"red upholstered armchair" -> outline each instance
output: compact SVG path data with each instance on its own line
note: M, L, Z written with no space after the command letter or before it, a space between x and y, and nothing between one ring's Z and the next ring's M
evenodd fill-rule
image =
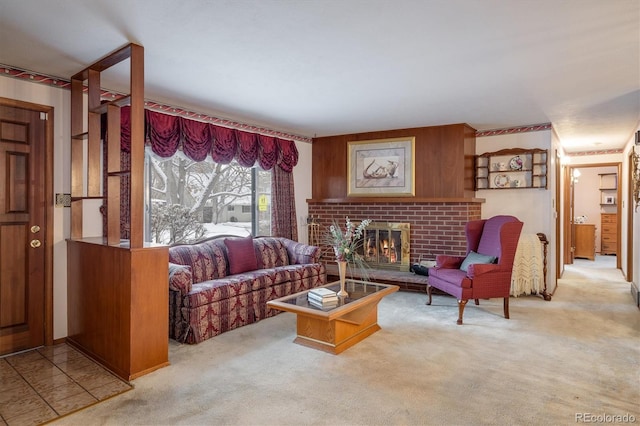
M467 242L467 256L462 257L441 255L436 256L436 266L429 269L429 275L427 288L428 296L427 306L432 302L432 287L458 298L459 316L456 324L462 324L463 313L465 306L469 299L475 299L475 304L479 305L479 299L498 298L504 298L504 317L509 319L509 300L512 270L516 249L523 225L518 219L512 216L501 215L485 220L469 221L465 227Z

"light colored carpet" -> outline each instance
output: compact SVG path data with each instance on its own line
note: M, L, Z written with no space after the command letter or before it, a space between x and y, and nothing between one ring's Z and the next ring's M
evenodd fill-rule
M465 325L458 327L456 300L447 296L434 296L433 306L425 306L426 295L399 291L383 299L379 307L379 323L383 329L337 356L332 355L291 343L295 336L295 315L287 313L221 335L195 346L170 344L170 366L135 380L131 391L57 421L55 424L92 425L173 425L400 425L485 424L489 425L576 424L576 415L632 415L640 423L640 311L633 304L629 285L616 269L580 262L568 267L551 302L547 302L536 296L511 298L511 320L502 317L502 299L481 300L479 307L470 302L465 311Z

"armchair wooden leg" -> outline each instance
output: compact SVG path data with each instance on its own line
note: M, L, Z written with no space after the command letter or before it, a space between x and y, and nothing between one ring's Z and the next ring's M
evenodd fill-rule
M475 305L479 305L479 299L475 299Z
M426 303L426 305L431 305L432 301L432 288L431 286L427 284L427 288L428 300Z
M503 307L504 305L504 315L506 319L509 319L509 297L505 297L504 300Z
M468 300L458 300L459 313L459 317L457 321L458 326L463 324L463 312Z

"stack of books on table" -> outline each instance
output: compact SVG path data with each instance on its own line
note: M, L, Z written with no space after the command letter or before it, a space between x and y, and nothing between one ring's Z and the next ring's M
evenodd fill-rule
M321 287L312 289L308 293L308 302L313 306L323 308L327 308L336 307L338 304L338 297L336 292L326 288Z

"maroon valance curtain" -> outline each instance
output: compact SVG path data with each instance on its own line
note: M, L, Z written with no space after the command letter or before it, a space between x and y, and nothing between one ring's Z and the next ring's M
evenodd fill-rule
M215 163L228 164L234 159L243 167L252 167L256 162L264 170L273 170L272 187L272 235L286 237L297 241L297 232L293 178L292 171L298 160L298 152L294 141L211 124L153 111L145 110L145 144L150 145L154 153L165 158L173 156L180 148L186 156L195 161L203 161L209 154ZM121 115L121 165L123 170L129 170L130 154L130 107L123 107ZM130 182L128 176L123 176L121 182L121 238L129 239L129 212ZM103 228L106 236L106 215Z
M187 157L195 161L203 161L209 154L216 163L227 164L236 159L241 166L252 167L257 163L263 170L272 170L277 164L284 172L291 172L298 161L298 152L293 140L287 140L237 129L233 129L149 110L145 110L145 143L151 146L154 153L162 157L172 157L180 148ZM130 120L129 107L123 107L121 117L122 151L130 152Z

